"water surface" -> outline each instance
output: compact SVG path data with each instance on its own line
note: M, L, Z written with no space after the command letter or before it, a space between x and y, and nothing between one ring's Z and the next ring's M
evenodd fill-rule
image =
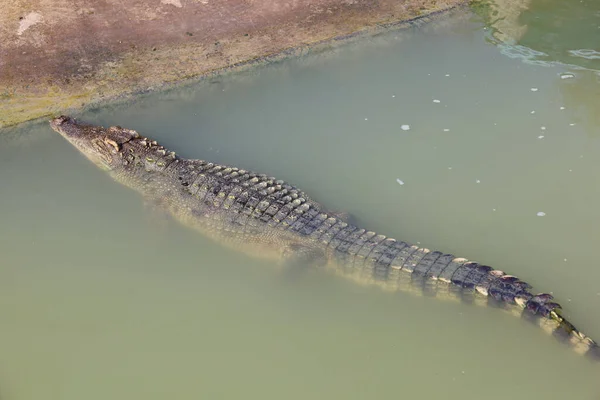
M205 398L296 399L315 398L592 399L600 393L597 378L600 369L555 342L536 327L497 310L379 291L317 273L283 276L275 266L232 252L146 208L137 194L113 182L46 125L31 124L0 135L0 241L1 245L0 282L0 395L3 400L39 399L54 400ZM499 42L493 43L481 19L455 15L452 19L359 42L346 47L159 94L141 97L135 102L86 112L80 116L87 121L136 129L186 157L201 158L270 174L299 186L328 207L351 212L367 229L482 262L522 277L541 291L553 291L570 319L593 338L600 338L600 275L596 251L600 234L600 163L598 73L593 65L574 65L563 60L542 65L507 56Z

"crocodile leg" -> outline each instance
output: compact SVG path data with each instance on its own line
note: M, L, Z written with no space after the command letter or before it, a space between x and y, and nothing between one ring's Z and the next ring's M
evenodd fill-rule
M315 248L301 245L291 244L284 248L282 255L283 265L288 269L292 269L296 270L301 268L312 267L322 267L327 263L327 259L323 250L319 248Z

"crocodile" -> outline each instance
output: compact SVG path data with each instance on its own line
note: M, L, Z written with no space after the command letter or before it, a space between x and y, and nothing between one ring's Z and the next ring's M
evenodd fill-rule
M107 128L83 123L65 115L51 119L50 125L97 166L106 171L118 182L141 193L143 197L165 210L179 222L202 233L221 244L257 257L278 261L293 268L300 266L312 266L336 273L359 282L377 285L387 290L402 290L440 298L492 306L506 310L534 323L576 351L600 362L600 346L560 314L561 307L549 293L533 294L530 285L518 278L486 265L439 251L434 251L361 228L315 201L295 186L267 175L201 160L183 158L134 130L115 126Z

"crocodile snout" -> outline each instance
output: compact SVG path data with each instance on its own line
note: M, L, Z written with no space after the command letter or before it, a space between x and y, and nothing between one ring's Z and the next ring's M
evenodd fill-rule
M53 119L50 122L52 128L56 129L66 122L70 120L70 118L66 116L63 115Z

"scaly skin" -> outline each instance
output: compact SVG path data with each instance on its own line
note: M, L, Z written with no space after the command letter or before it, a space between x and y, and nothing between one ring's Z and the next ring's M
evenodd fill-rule
M258 257L283 260L287 263L309 264L319 266L360 282L375 284L390 290L404 290L427 295L501 307L537 323L546 331L571 345L578 352L600 361L600 347L559 314L560 307L549 294L531 294L531 286L515 277L481 264L386 237L349 224L325 209L296 188L284 182L268 176L200 160L183 159L135 131L118 127L103 128L79 123L67 116L52 119L51 126L98 166L108 171L115 180L139 192L148 200L165 209L182 223L196 229L220 243Z

